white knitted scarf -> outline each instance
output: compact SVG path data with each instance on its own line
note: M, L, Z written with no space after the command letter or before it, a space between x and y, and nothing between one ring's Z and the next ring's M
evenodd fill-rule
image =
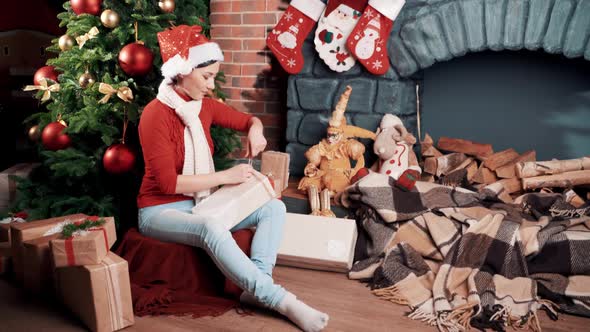
M180 118L185 126L184 135L185 154L182 174L186 175L207 174L215 172L212 155L199 116L202 105L202 100L194 101L186 101L177 94L168 80L164 80L159 86L157 98L166 105L174 109L176 113ZM208 189L193 193L184 194L193 197L197 202L210 194L210 190Z

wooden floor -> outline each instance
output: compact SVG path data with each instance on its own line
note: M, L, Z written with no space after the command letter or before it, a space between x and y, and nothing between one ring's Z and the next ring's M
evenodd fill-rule
M405 317L408 308L378 299L361 283L347 279L344 274L330 273L283 267L276 267L275 272L275 280L307 303L329 314L330 318L327 331L435 331L435 327L430 327ZM0 279L0 331L58 331L62 332L77 331L84 331L83 326L60 305L25 296L22 290L14 287L6 281ZM299 331L296 327L281 317L263 310L256 310L251 316L241 316L233 310L221 316L193 319L186 317L136 317L136 324L123 331L166 331ZM541 312L542 331L590 331L590 319L565 315L561 315L558 322L552 322Z

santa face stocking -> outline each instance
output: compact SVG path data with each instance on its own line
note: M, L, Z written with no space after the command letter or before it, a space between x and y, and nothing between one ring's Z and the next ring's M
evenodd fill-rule
M267 45L286 72L292 74L297 74L303 67L304 61L301 49L304 40L314 26L326 6L321 0L293 0L287 9L283 14L277 24L269 34L266 40Z
M317 52L329 68L337 72L343 72L353 67L356 61L346 46L346 40L353 30L363 11L367 3L367 0L329 0L325 10L321 16L316 29L314 42Z
M370 72L377 75L383 75L389 68L390 64L387 52L387 43L393 23L405 3L405 0L369 0L368 4L362 16L347 40L347 46L361 64Z

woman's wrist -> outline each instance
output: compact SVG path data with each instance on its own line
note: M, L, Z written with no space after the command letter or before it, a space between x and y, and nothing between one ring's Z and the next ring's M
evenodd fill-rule
M262 134L263 132L263 125L260 119L256 117L252 117L249 121L249 132Z

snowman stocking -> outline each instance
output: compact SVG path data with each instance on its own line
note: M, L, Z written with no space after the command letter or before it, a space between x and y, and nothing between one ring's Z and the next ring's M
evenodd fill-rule
M321 59L327 64L329 68L337 72L342 72L348 70L353 67L356 61L346 46L346 40L356 25L367 3L367 0L329 0L325 10L319 20L314 39L315 47Z
M277 24L269 34L266 40L267 45L284 69L291 74L297 74L303 67L304 62L301 48L304 40L311 30L320 16L326 5L320 0L293 0L282 16Z
M405 0L369 0L368 4L362 16L347 40L347 46L361 64L370 72L377 75L381 75L388 71L390 65L387 53L387 41L394 21L403 7Z

